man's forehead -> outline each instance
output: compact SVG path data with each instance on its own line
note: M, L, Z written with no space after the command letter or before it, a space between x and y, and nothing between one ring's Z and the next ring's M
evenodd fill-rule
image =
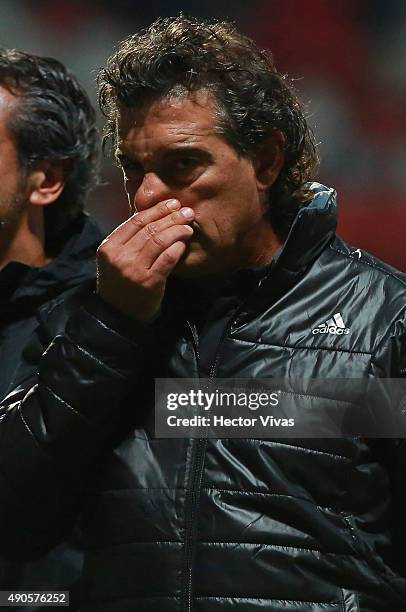
M153 101L139 108L131 108L120 105L117 123L117 143L124 145L128 142L132 142L134 138L152 136L165 138L165 136L181 141L193 140L197 137L212 134L217 131L216 108L213 98L206 92L197 92L192 95L174 97L170 96Z

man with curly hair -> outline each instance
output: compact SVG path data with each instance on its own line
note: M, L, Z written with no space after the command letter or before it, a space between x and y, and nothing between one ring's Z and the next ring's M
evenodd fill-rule
M154 378L207 378L282 379L400 377L405 373L405 278L367 254L353 250L336 237L335 192L311 181L317 162L316 149L301 106L287 79L277 71L270 55L228 23L210 23L182 17L158 20L147 29L122 42L99 77L101 107L107 119L106 141L111 138L133 214L98 247L98 291L69 319L65 333L55 338L39 365L39 376L3 403L0 431L0 543L9 555L34 555L59 540L81 513L86 550L83 611L118 612L261 610L375 612L406 609L402 525L394 510L401 516L403 444L399 439L373 444L360 437L337 439L173 439L153 437ZM326 405L323 397L303 397L303 411ZM19 460L12 449L18 445L30 460ZM330 397L328 406L340 409L340 401Z

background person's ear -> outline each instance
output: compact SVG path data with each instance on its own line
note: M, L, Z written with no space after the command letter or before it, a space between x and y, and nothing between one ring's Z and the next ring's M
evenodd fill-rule
M68 171L68 162L64 161L50 162L42 162L36 166L35 170L30 173L27 182L29 193L29 200L32 205L37 206L46 206L54 203L60 196L64 188Z
M255 149L253 160L257 182L258 190L263 192L269 189L274 183L278 177L283 166L285 158L284 151L284 147L285 137L283 133L278 130L274 130L271 134L262 141Z

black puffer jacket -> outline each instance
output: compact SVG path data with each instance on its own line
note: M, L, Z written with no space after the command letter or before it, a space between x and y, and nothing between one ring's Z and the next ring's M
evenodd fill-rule
M41 268L35 268L19 263L9 263L0 273L0 398L4 397L7 391L28 380L36 373L42 351L48 345L59 329L63 328L70 313L78 308L84 296L94 284L96 268L95 263L95 252L102 239L100 231L87 215L81 214L69 225L61 238L59 252L51 263ZM34 563L8 563L0 558L0 589L47 589L68 588L80 578L82 563L82 553L71 538L71 543L62 545ZM17 446L15 452L20 452Z
M397 556L392 532L397 526L393 509L404 512L403 482L406 449L401 439L369 443L361 439L277 440L237 439L183 440L153 439L152 376L192 377L209 374L219 377L382 377L406 375L405 277L335 238L335 193L319 186L312 204L299 213L282 252L261 281L248 271L241 290L218 297L205 318L192 312L186 322L183 292L174 306L169 297L161 318L151 327L134 324L95 298L70 318L65 333L56 338L42 361L36 387L24 398L25 390L17 391L4 407L0 430L0 542L9 555L34 555L61 538L78 513L82 513L86 544L85 578L88 612L222 612L228 610L310 612L400 612L406 609L406 579L401 577L402 556ZM349 334L313 334L311 330L340 312ZM400 520L395 540L403 554L405 542Z
M38 335L41 323L47 319L49 313L69 297L72 304L81 302L79 298L75 301L70 296L80 295L95 278L95 252L103 237L96 225L83 212L66 229L66 239L62 244L57 257L49 264L41 268L34 268L21 263L11 262L0 273L0 398L4 397L9 389L15 388L25 378L30 375L37 365L34 355L23 352L31 339ZM41 340L46 345L53 337ZM63 325L66 320L62 320L58 325Z

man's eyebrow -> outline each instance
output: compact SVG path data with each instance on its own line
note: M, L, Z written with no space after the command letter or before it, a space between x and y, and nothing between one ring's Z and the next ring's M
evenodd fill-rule
M155 153L155 158L165 159L181 155L188 154L199 158L203 161L213 161L213 156L210 151L197 147L181 143L173 145L169 147L160 147ZM114 156L117 161L121 163L127 160L133 163L140 163L137 158L130 153L125 152L125 151L118 148L114 151Z
M160 156L164 158L176 157L176 156L188 154L204 161L209 161L213 160L213 156L209 150L204 149L195 146L182 143L181 144L173 146L166 148L160 152Z

